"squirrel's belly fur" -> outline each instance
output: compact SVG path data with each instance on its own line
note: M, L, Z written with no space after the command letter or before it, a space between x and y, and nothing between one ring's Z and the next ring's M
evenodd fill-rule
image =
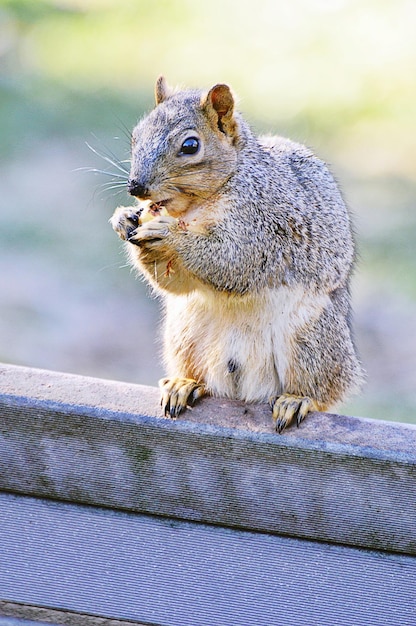
M181 376L204 382L207 389L212 395L238 399L249 402L268 401L270 397L285 392L293 373L295 353L293 339L299 331L316 321L330 301L327 295L308 294L303 287L292 288L282 287L272 290L265 290L260 294L238 297L209 290L195 291L185 296L166 296L165 347L165 362L169 376Z

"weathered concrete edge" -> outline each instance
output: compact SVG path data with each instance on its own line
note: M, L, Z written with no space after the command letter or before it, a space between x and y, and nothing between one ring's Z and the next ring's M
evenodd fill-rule
M38 623L65 626L150 626L134 621L121 620L77 613L71 611L55 609L18 603L8 601L4 600L0 600L0 617L10 617L21 620L28 620Z
M21 368L7 368L8 384L0 386L0 390L9 392L0 396L0 489L17 493L134 511L369 548L416 554L416 495L414 489L416 473L416 429L407 426L324 414L311 416L300 429L290 429L280 437L273 432L268 409L207 398L181 421L161 419L156 389ZM17 395L28 379L26 395Z
M32 419L36 419L37 413L62 414L69 418L77 416L140 426L147 426L166 433L179 433L206 436L210 435L225 439L263 444L270 444L278 448L312 452L325 452L334 455L357 457L364 459L399 462L405 464L416 465L416 436L403 441L404 449L390 449L388 437L379 438L378 441L372 441L370 436L359 441L349 442L339 442L338 437L331 441L328 434L333 417L341 427L346 420L355 420L362 425L366 424L369 429L380 430L385 436L389 429L388 422L382 422L381 430L379 421L366 418L355 418L334 414L311 414L310 419L314 419L321 427L321 433L318 428L308 430L309 437L302 436L306 429L304 423L299 430L295 426L281 434L277 434L271 427L266 430L259 429L259 424L247 423L239 427L224 425L223 421L216 423L212 415L209 422L200 421L202 407L192 408L193 414L188 411L175 420L149 414L141 409L140 396L134 412L119 411L101 406L90 406L85 404L58 402L22 396L5 395L0 393L0 411L13 408L22 410L26 408ZM403 435L408 435L407 424L390 423L394 434L403 427ZM217 399L203 399L202 406L210 402L210 412L216 408ZM158 392L155 388L141 386L140 395L144 390L150 393ZM254 412L263 412L260 407L255 407ZM230 412L234 407L232 402L224 401L230 404ZM201 417L207 416L206 410Z
M83 414L105 419L151 424L155 427L167 430L217 434L222 436L257 441L269 442L279 445L353 455L383 460L388 459L414 463L416 459L416 425L326 413L316 413L309 416L299 429L295 427L288 428L279 436L274 430L268 405L247 405L240 402L209 398L202 399L196 406L182 414L178 420L164 419L160 408L158 388L153 387L5 364L0 364L0 400L4 403L27 404L28 408L40 407L70 413Z

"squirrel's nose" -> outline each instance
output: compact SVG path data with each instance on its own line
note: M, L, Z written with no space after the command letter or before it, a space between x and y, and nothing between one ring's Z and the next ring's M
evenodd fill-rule
M144 199L150 195L147 187L136 180L130 178L127 183L127 187L128 191L132 196L139 197Z

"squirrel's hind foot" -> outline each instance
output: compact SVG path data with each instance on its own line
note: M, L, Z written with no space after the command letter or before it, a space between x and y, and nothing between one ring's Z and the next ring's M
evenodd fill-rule
M284 394L279 396L271 398L269 403L272 409L272 416L275 423L276 432L280 433L296 418L297 427L299 426L309 412L314 410L318 410L316 404L311 398L288 394Z
M162 393L161 400L161 404L165 417L176 418L188 405L192 405L195 401L206 393L205 386L195 380L186 378L164 378L159 381L159 386Z

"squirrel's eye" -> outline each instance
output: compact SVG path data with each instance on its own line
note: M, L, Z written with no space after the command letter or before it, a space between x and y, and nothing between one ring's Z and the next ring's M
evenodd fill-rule
M200 145L199 140L195 137L190 137L186 139L185 140L182 145L179 154L182 155L192 155L197 153L199 149Z

